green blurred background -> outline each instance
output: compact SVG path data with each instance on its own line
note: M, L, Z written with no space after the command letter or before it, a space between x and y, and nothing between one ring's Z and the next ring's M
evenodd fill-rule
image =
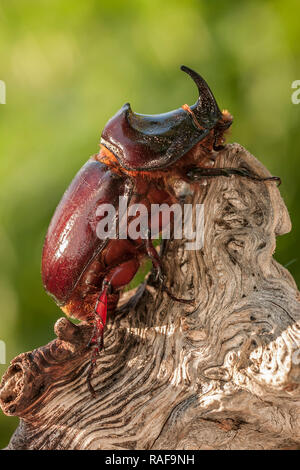
M0 105L0 183L1 205L0 246L0 306L1 314L0 337L7 345L7 363L19 353L42 345L53 339L53 323L62 313L43 291L40 274L41 250L47 227L57 203L73 176L90 155L97 151L102 125L128 100L135 111L145 113L161 113L195 101L197 93L190 79L178 69L181 63L186 64L203 74L212 88L221 107L229 109L235 119L230 140L241 143L265 164L273 174L282 176L281 190L293 221L293 232L278 239L276 258L289 269L299 284L300 278L300 258L298 251L300 228L300 214L298 210L300 169L298 159L300 148L299 126L300 122L300 106L291 103L292 82L300 78L300 55L299 0L242 1L158 0L39 0L0 0L0 80L5 81L7 89L7 105ZM5 446L18 421L0 414L0 447ZM8 365L0 365L1 376Z

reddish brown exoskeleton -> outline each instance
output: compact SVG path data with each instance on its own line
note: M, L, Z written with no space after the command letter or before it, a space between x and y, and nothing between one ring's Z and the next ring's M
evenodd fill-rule
M88 383L93 396L95 392L90 382L91 375L97 356L103 345L103 331L107 318L116 308L121 290L134 278L144 257L150 257L160 279L163 283L159 256L152 244L151 235L135 239L101 238L97 235L98 209L105 204L112 204L118 211L120 196L126 197L129 205L138 203L150 210L152 204L165 204L169 206L178 201L173 187L178 179L192 183L204 177L238 175L259 180L263 179L242 169L205 167L204 162L224 147L224 135L232 122L232 116L226 111L221 112L210 89L202 77L183 65L181 69L190 75L198 87L199 98L193 106L184 105L180 108L169 113L157 115L143 115L134 113L126 103L104 128L101 139L100 152L88 160L74 178L58 206L50 224L43 249L42 264L42 278L46 290L67 315L90 322L94 325L94 332L90 342L93 347L91 367L88 376ZM167 293L172 299L184 302L189 300L178 299L164 286ZM161 217L156 231L163 229Z

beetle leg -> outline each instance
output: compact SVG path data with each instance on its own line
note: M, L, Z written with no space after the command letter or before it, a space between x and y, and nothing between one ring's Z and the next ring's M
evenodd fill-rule
M146 251L148 256L151 260L153 266L156 271L157 275L157 277L160 281L163 278L162 273L161 260L154 246L153 245L150 233L150 230L148 230L148 235L145 241Z
M92 344L98 342L98 346L100 346L98 339L98 332L103 330L106 322L107 312L107 299L109 284L104 282L103 283L103 288L97 300L95 305L94 316L94 327L92 335L90 340L88 344L88 348ZM102 344L103 347L103 341Z
M91 379L98 355L103 348L103 334L107 316L107 304L108 296L114 293L114 289L117 291L129 283L136 273L139 267L139 263L137 259L133 258L122 263L112 268L106 275L102 284L102 289L95 306L94 330L93 335L89 344L94 344L90 365L87 378L88 387L93 397L95 397L96 393L91 383Z
M250 172L249 170L241 168L202 168L196 167L198 168L193 168L188 171L187 176L191 182L196 182L204 178L211 177L224 176L228 177L232 175L235 175L258 181L277 181L279 186L281 183L280 177L260 177Z
M93 344L94 346L91 357L89 372L88 370L87 382L89 390L94 398L96 397L96 393L91 383L91 380L97 357L98 357L100 352L103 348L103 334L107 316L107 296L109 292L110 287L110 283L105 278L103 282L103 287L101 292L97 300L95 307L95 311L94 326L93 333L91 339L88 344L88 347Z
M96 343L99 351L103 348L103 331L106 323L107 313L107 298L110 285L109 283L105 278L103 282L103 287L101 292L97 300L95 307L95 311L94 328L92 337L89 344Z
M175 296L170 292L165 283L165 279L163 274L162 271L161 260L155 248L149 235L149 230L148 233L148 237L146 240L146 248L147 254L151 260L153 266L156 271L157 275L157 278L161 284L162 288L172 300L182 303L187 303L187 304L191 303L195 300L193 299L185 299L179 298Z

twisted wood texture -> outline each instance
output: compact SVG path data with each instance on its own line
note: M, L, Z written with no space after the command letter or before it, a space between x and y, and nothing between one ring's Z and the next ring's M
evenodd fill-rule
M104 338L105 348L97 362L93 383L98 395L94 400L87 390L86 377L90 354L86 346L92 332L87 324L74 325L65 318L58 320L55 326L56 339L47 345L16 357L2 379L0 398L4 414L20 416L20 423L7 448L9 449L300 449L300 312L299 293L290 273L273 259L276 236L289 232L291 228L289 216L275 182L260 182L237 176L209 178L193 193L187 193L185 201L205 205L205 237L203 250L189 251L184 249L185 240L170 240L163 249L163 265L169 287L178 297L195 298L193 306L171 301L151 277L109 321ZM231 144L218 154L215 167L247 167L261 176L271 175L257 160L238 144Z

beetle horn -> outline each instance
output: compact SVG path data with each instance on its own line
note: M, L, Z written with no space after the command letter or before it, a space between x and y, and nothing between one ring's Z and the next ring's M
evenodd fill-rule
M205 126L211 127L211 124L216 122L222 115L214 96L208 85L204 79L198 73L186 66L182 65L180 68L191 77L197 86L199 93L199 97L197 101L191 108L194 113L201 123L202 122Z
M149 171L168 167L190 150L193 146L206 137L222 116L221 112L209 87L203 78L193 70L185 66L180 66L182 70L192 77L199 90L199 97L196 103L192 106L185 105L167 113L152 115L146 115L133 112L127 102L106 125L101 135L101 144L113 153L122 167L128 170Z

